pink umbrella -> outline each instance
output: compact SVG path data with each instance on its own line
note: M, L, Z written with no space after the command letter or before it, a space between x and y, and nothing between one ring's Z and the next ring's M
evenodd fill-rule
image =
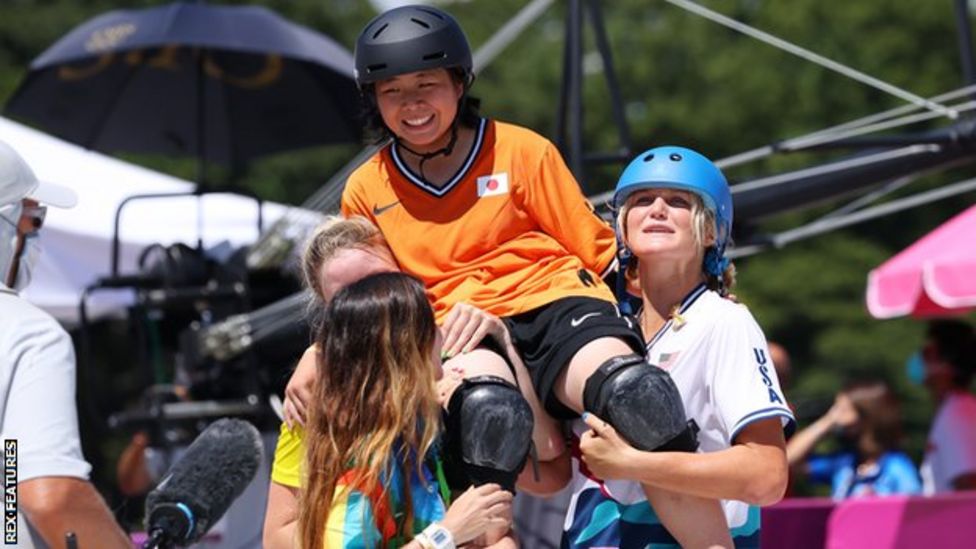
M917 317L936 316L965 312L976 306L976 204L943 224L868 274L867 304L870 314L877 318L891 318L910 314Z

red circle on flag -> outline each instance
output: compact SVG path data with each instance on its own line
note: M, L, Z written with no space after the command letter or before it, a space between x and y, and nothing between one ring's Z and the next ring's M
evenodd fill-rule
M486 187L489 190L495 190L497 189L499 185L497 180L493 178L487 182Z

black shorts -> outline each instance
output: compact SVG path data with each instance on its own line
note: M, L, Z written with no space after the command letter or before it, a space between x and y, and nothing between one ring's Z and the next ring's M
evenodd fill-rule
M570 297L561 299L530 311L503 319L510 330L513 341L529 371L537 394L549 414L556 419L572 419L579 416L558 400L553 393L553 387L558 377L576 353L589 342L604 337L614 337L628 344L636 354L645 355L643 339L634 321L621 315L615 304L592 297Z

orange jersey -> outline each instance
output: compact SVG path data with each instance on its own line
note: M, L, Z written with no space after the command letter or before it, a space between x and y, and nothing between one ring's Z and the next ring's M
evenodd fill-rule
M386 147L350 175L342 197L343 215L362 215L380 228L401 268L425 282L439 322L457 302L465 302L501 317L519 314L568 296L589 296L613 302L615 297L600 279L615 263L615 239L613 231L593 210L552 142L525 128L482 119L472 150L458 173L442 188L433 187L408 169L393 145Z

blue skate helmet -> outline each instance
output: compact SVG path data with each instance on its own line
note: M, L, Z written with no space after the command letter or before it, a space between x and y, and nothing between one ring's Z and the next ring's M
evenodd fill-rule
M733 217L733 205L729 186L720 169L704 156L690 149L674 146L661 146L641 153L625 168L617 183L612 205L615 211L619 211L630 195L639 190L664 188L688 191L700 197L705 207L713 213L716 221L716 241L714 247L707 250L703 267L706 273L721 278L729 262L724 253L731 233ZM616 226L621 264L625 264L631 255L624 243L622 227Z

